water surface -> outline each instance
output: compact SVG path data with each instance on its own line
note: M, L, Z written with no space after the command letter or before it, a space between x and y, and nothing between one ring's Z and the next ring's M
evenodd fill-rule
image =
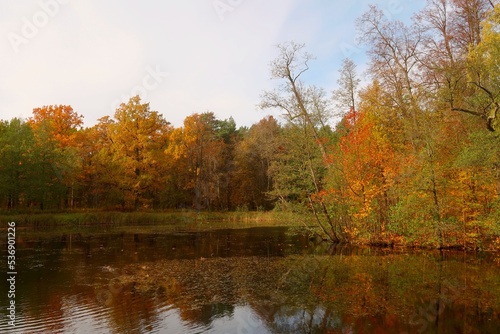
M42 234L17 232L17 328L8 328L5 308L9 300L4 292L0 297L0 332L25 333L405 333L500 333L500 260L492 254L336 247L311 242L304 234L293 232L288 228L271 227L263 228L166 233L140 233L140 228L134 233L62 233ZM4 250L1 269L6 272L6 254ZM1 291L8 291L5 284Z

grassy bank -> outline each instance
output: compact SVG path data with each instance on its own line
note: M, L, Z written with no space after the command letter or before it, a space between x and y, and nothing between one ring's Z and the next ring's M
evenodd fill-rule
M120 212L116 211L98 212L84 212L46 213L6 214L0 214L0 219L4 222L15 221L17 228L26 228L41 229L49 227L86 228L106 229L114 227L147 226L163 226L175 229L208 228L232 228L258 226L303 226L304 219L294 214L282 212L205 212L183 211L153 212Z
M18 230L27 229L36 233L76 232L92 233L110 231L143 233L211 230L211 229L260 227L267 226L283 226L298 227L311 226L314 231L326 239L319 228L315 225L310 216L303 216L296 213L277 211L214 212L176 211L151 212L82 211L81 212L27 213L20 213L14 214L0 213L1 224L0 229L6 230L7 222L14 221ZM496 251L500 251L500 237L496 230L473 234L449 228L440 236L436 233L436 229L429 223L410 233L387 232L382 235L375 235L359 233L349 241L353 244L386 247L396 247L434 249L440 248Z

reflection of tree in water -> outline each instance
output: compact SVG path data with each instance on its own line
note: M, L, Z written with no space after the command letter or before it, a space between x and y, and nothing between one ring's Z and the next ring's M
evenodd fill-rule
M212 328L218 319L232 319L249 333L263 331L278 333L373 332L417 332L422 328L428 331L452 332L459 331L493 332L500 323L500 288L498 281L500 270L499 264L481 257L449 253L416 252L410 253L403 251L339 247L330 249L330 255L291 255L284 257L226 257L162 260L129 264L120 269L113 269L97 274L82 262L68 263L67 270L55 273L45 267L35 268L23 277L30 285L21 285L31 317L39 318L34 305L50 305L47 310L63 323L68 315L62 311L69 304L85 309L102 309L111 327L117 331L154 330L160 324L166 310L174 310L188 328ZM50 287L45 291L35 291L37 277L50 277L53 281L77 283ZM62 328L54 327L56 332Z
M235 306L249 306L260 321L243 319L243 326L247 326L249 330L261 322L270 332L285 333L321 333L329 331L347 332L368 331L418 331L423 321L427 322L426 329L437 327L445 331L454 329L459 321L465 322L457 328L472 327L466 322L488 326L487 317L500 322L500 288L492 283L499 270L498 266L488 267L480 274L474 268L479 268L480 260L473 267L459 259L447 259L445 269L442 263L430 253L420 254L398 254L392 251L385 254L381 250L367 250L343 251L342 255L305 257L295 256L269 258L251 257L190 260L158 261L147 267L148 277L132 265L128 268L129 274L119 278L124 282L134 281L138 293L161 293L180 313L183 320L189 323L209 325L214 319L233 315ZM428 305L446 307L440 314L439 323L435 323L436 313L420 311ZM483 319L480 324L473 317Z

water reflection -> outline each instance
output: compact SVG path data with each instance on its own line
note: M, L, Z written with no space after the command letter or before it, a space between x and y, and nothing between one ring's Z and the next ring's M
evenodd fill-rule
M328 333L440 332L497 333L500 327L500 265L493 255L373 249L366 248L315 246L305 235L292 233L286 228L255 228L250 229L164 234L117 233L97 234L65 234L52 237L35 237L23 240L21 234L17 254L19 262L16 300L19 327L13 332L89 333ZM3 307L0 313L0 333L7 329L6 314ZM6 296L1 295L0 302L6 306Z

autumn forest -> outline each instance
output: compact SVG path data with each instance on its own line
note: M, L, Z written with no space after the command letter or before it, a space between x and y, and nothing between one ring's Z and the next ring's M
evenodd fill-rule
M4 120L0 124L0 209L5 212L26 212L80 210L106 210L287 211L305 217L333 242L373 241L433 246L500 247L500 6L496 0L431 0L409 25L388 18L375 5L356 21L360 42L366 48L369 61L367 73L360 73L354 60L347 58L343 61L337 86L334 92L306 83L304 72L316 70L314 58L303 44L291 42L278 45L276 58L271 61L269 70L277 89L263 92L256 104L270 115L249 127L238 127L233 119L218 119L213 111L195 113L185 118L182 127L173 127L160 111L155 111L137 96L120 105L112 116L104 116L92 127L83 127L83 117L69 105L51 105L35 108L31 118Z

